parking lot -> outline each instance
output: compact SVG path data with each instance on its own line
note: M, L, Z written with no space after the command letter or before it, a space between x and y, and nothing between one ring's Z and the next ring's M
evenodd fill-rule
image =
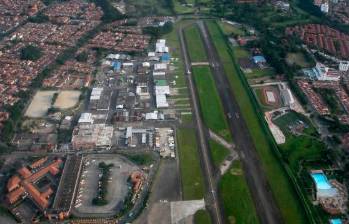
M115 155L88 155L84 161L84 166L80 181L80 185L78 190L74 208L75 215L82 217L92 216L99 217L105 217L113 215L123 206L123 200L131 189L127 182L129 176L131 172L139 169L139 168L122 157ZM99 176L101 172L98 166L101 162L114 165L110 169L110 177L108 182L106 198L108 202L108 204L101 206L92 205L92 200L97 194L98 190Z

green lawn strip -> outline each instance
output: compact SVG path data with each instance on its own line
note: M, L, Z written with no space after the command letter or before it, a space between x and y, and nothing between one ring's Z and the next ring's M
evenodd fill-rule
M209 214L206 210L198 210L194 215L194 224L210 224L212 223L211 218Z
M196 140L195 129L187 128L179 128L177 131L177 139L179 152L180 166L181 178L182 182L183 198L185 200L193 200L202 199L204 196L204 185L203 176L201 170L198 149L197 141Z
M277 150L273 144L271 144L271 140L266 128L262 123L262 119L261 115L256 112L258 108L255 104L254 100L246 87L248 83L243 83L241 75L237 69L236 62L232 60L232 56L229 52L229 48L217 24L213 21L209 21L207 24L213 40L224 66L225 71L228 76L231 86L241 110L250 132L261 160L263 168L265 172L273 193L286 223L307 223L307 217L301 203L298 199L298 195L301 197L307 207L308 211L311 210L299 187L295 178L288 167L283 164L279 157ZM293 183L296 188L291 185Z
M241 167L240 161L234 161L231 169L226 173L222 177L219 183L219 195L222 201L223 205L224 213L228 219L228 223L245 224L252 224L259 223L251 196Z
M193 117L192 114L181 114L181 119L183 123L188 124L192 122L193 121Z
M275 73L274 70L270 68L266 68L262 69L256 68L258 69L253 69L251 73L247 74L246 75L247 78L259 78L268 76L272 76L276 74Z
M213 140L209 140L209 143L211 155L213 162L215 166L215 167L219 167L220 165L230 153L230 151L224 147L224 146Z
M215 82L212 76L209 66L198 66L193 68L193 74L200 102L201 110L204 122L209 129L210 129L225 139L230 142L232 141L231 135L225 117L222 104L216 88L215 86Z
M189 97L184 97L186 98L172 98L175 99L175 100L177 104L185 104L190 103L190 101Z
M200 33L198 28L195 24L185 28L184 31L186 41L190 58L192 62L203 62L207 61L207 58L204 46L201 40Z

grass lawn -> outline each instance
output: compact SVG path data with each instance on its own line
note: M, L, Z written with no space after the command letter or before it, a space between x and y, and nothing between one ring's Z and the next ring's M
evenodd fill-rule
M251 56L249 52L243 48L241 47L234 47L234 55L237 59L242 58L251 58Z
M202 199L204 196L204 182L201 169L200 164L197 141L196 140L195 129L187 128L179 128L177 131L177 140L178 144L181 178L182 182L183 198L185 200L193 200Z
M312 67L313 65L307 61L303 53L299 52L297 53L288 53L286 56L286 62L291 65L294 64L295 64L303 68Z
M210 224L212 223L211 218L209 214L206 210L198 210L194 215L194 224Z
M138 165L144 166L148 166L152 164L155 160L152 154L148 153L139 153L135 154L125 154L125 158L126 156L129 160Z
M224 213L228 219L229 223L244 224L252 224L259 223L255 210L255 209L248 187L239 161L234 161L231 169L225 174L224 174L219 183L219 194L223 204Z
M228 141L232 141L232 140L226 119L224 113L222 104L215 85L215 82L212 76L209 66L198 66L193 68L193 74L200 102L202 116L205 124L210 129Z
M186 124L191 123L193 121L193 117L192 114L182 114L181 117L182 122Z
M190 104L190 102L189 98L187 99L176 100L176 104Z
M245 76L249 79L259 78L268 76L272 76L276 74L275 73L273 69L271 68L266 68L262 69L256 68L258 69L253 69L251 73L245 74Z
M209 144L211 153L211 155L213 162L216 167L219 167L220 165L230 153L231 152L222 145L213 140L209 140Z
M188 48L189 55L192 62L200 62L207 61L207 58L204 46L202 42L198 26L194 24L190 26L185 28L184 31L186 41Z
M222 29L225 34L228 35L234 34L235 35L245 35L245 31L243 29L236 26L234 26L225 22L219 21L218 23L219 25Z
M270 144L256 113L254 109L254 105L249 96L248 90L247 90L239 77L239 71L236 65L228 51L228 46L215 21L208 21L207 23L209 30L222 62L224 63L224 68L230 82L230 84L235 95L249 130L258 153L260 157L263 168L277 203L281 211L285 223L307 223L307 218L305 212L296 192L293 187L286 172L283 167L279 158L274 154L274 150Z

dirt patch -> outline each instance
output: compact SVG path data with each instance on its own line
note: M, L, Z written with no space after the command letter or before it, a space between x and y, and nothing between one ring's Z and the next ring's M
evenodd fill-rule
M243 175L243 173L241 169L231 169L230 173L235 176L239 176Z
M73 107L79 102L79 98L81 94L81 92L79 91L72 91L66 90L68 91L61 91L58 96L55 102L54 107L55 107L59 109L68 109Z
M306 67L310 67L311 65L306 59L303 53L288 53L286 57L286 60L289 65L293 65L295 64L304 68Z
M56 91L38 91L35 95L26 111L25 116L33 118L37 118L44 117L47 113L48 110L51 106L51 104L54 93L56 93Z

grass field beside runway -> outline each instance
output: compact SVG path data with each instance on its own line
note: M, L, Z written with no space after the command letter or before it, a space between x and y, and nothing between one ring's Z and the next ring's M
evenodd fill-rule
M200 102L200 106L204 122L207 127L231 143L232 140L229 128L228 129L228 124L225 117L222 104L216 88L214 80L209 66L199 66L197 67L193 67L192 72L193 70L193 75L194 79Z
M195 132L197 131L192 128L179 128L177 131L177 138L179 154L180 168L181 175L182 179L182 184L183 200L193 200L202 199L204 196L204 190L205 190L203 177L200 165L200 161L198 151L198 147Z
M209 211L203 210L198 210L194 215L194 224L212 224L211 218L209 213L207 212Z
M209 140L210 151L212 160L216 168L217 166L217 169L226 158L230 153L230 151L224 147L224 146L213 140Z
M256 148L261 160L262 165L265 172L272 191L275 197L277 204L281 211L283 218L286 223L306 223L307 219L301 203L296 192L293 187L291 182L278 157L277 157L259 120L247 91L239 76L237 68L233 59L229 53L229 47L226 42L215 21L208 21L207 23L210 34L224 67L225 72L227 75L233 92L239 105Z
M199 30L196 24L192 24L184 29L184 33L187 45L188 52L191 62L203 62L207 61L207 57L203 43L202 43Z
M244 224L254 224L259 223L253 202L247 185L241 165L240 161L234 161L231 169L226 172L222 177L219 183L219 193L223 206L224 212L227 218L229 223Z

